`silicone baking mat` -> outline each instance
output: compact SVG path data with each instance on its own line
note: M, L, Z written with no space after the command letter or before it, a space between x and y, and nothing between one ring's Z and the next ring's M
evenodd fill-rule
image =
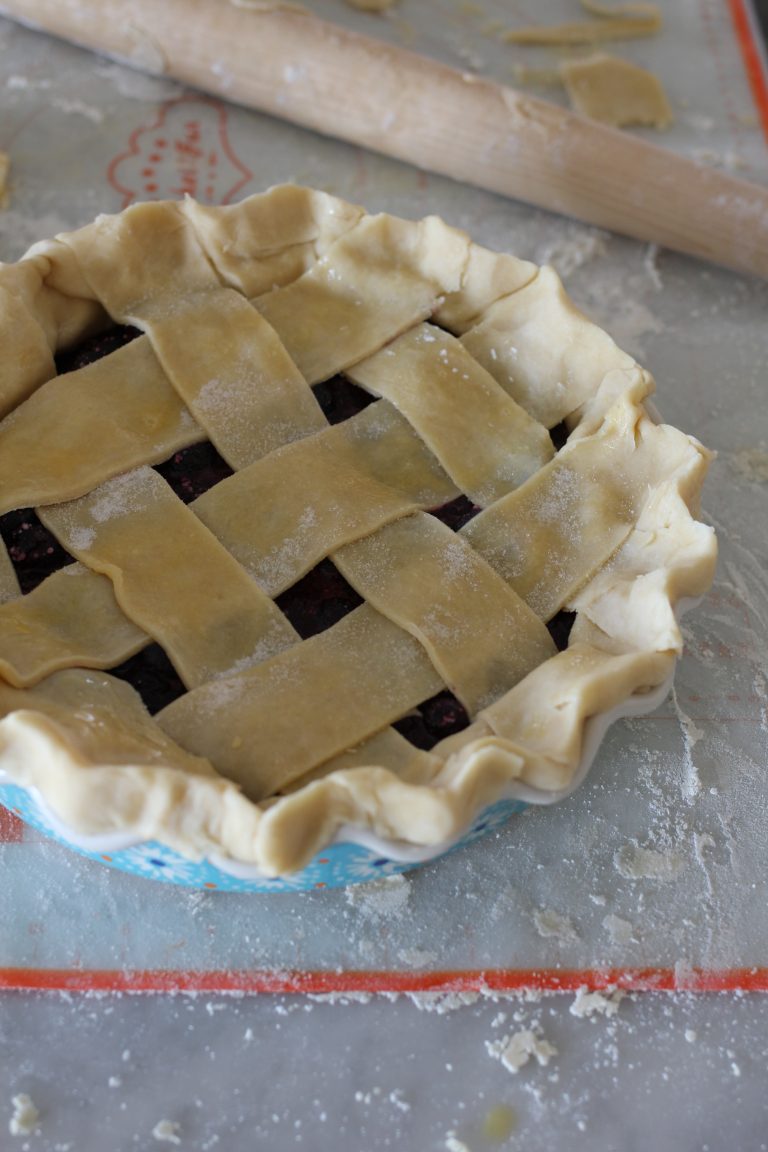
M0 63L4 97L0 142L12 162L11 204L0 216L0 257L15 259L29 242L141 198L192 194L207 202L228 202L286 178L314 185L368 205L412 216L435 210L486 244L557 265L577 302L655 372L662 414L720 452L704 497L707 515L719 530L722 560L713 593L686 622L687 649L671 700L655 715L614 727L584 788L557 808L530 811L471 848L410 874L355 889L259 897L192 891L127 876L85 860L0 813L0 988L353 992L597 987L722 989L768 988L768 904L761 896L768 842L768 584L768 407L765 403L767 286L492 197L128 70L10 25L1 26L6 50ZM666 29L656 41L622 46L621 53L656 70L668 88L677 119L664 144L757 181L768 177L768 87L765 60L765 5L701 1L665 5ZM552 56L514 53L487 32L505 6L444 3L442 22L420 17L415 5L372 27L365 17L329 0L315 5L322 14L511 82L516 62L542 67ZM517 3L515 17L536 22L539 7ZM573 15L565 0L550 6L552 17Z

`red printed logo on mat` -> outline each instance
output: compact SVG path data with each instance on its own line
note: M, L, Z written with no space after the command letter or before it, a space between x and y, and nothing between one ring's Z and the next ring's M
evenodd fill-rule
M253 174L234 154L227 135L227 108L221 104L198 97L185 97L162 105L153 124L138 127L131 135L127 149L114 158L108 169L108 181L123 197L123 209L136 200L179 199L188 194L202 203L227 204L251 179Z

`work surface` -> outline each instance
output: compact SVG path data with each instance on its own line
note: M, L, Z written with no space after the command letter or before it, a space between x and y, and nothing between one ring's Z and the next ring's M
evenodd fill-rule
M768 286L660 252L423 173L226 104L211 101L0 21L0 147L11 155L10 205L0 214L0 259L15 259L34 241L146 196L191 194L220 203L290 179L411 218L435 211L486 245L557 266L576 302L656 375L662 415L718 451L705 494L705 516L718 530L722 558L713 592L685 624L687 647L672 697L655 715L613 728L585 785L567 803L519 816L502 831L421 871L355 889L294 895L230 896L166 887L100 868L6 820L0 828L0 1064L0 1133L7 1132L12 1096L26 1091L40 1110L39 1126L30 1137L0 1135L0 1145L60 1152L150 1149L165 1135L191 1150L325 1148L346 1152L398 1149L703 1149L751 1152L768 1146L768 1001L755 989L768 989L768 833L768 585L768 407L766 400ZM661 142L696 159L765 183L768 149L737 34L742 3L667 2L665 31L655 40L616 45L619 54L654 68L668 89L677 121ZM551 51L512 49L487 32L494 20L541 21L543 4L404 0L387 19L352 11L339 0L309 5L334 20L511 83L515 64L551 67ZM538 1051L515 1073L499 1059L506 1037L531 1031ZM575 3L550 0L545 19L574 18ZM162 159L151 159L158 131L172 144ZM605 991L595 1000L576 992L582 986ZM607 989L614 984L630 994L620 1002Z

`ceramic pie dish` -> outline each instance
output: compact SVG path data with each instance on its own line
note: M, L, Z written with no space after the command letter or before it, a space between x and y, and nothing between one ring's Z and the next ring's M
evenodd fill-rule
M648 415L652 377L572 306L553 270L483 249L434 216L415 222L367 212L322 193L285 185L224 209L171 201L143 204L33 247L19 263L0 267L0 670L0 798L28 820L109 863L184 883L256 889L343 883L413 866L487 830L524 804L561 798L582 779L607 724L618 716L657 706L683 646L675 610L707 591L716 559L713 531L695 519L709 455L695 440ZM83 366L76 350L89 344L98 357Z

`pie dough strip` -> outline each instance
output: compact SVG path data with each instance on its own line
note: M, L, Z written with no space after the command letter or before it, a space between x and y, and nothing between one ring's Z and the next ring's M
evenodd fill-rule
M631 370L636 366L633 359L618 348L609 335L592 323L578 311L568 297L557 274L545 266L533 281L519 291L493 304L474 327L461 336L461 342L467 350L533 418L549 428L555 426L592 396L607 373L613 369Z
M432 216L415 223L383 215L365 218L333 244L322 259L291 285L260 297L252 302L278 333L292 359L310 384L324 380L379 350L383 345L431 314L445 294L459 290L470 247L466 236Z
M210 763L191 755L172 742L146 711L137 691L124 681L110 675L74 669L56 673L32 689L20 689L0 683L0 719L18 710L35 712L53 722L70 744L80 762L101 762L113 765L154 765L169 771L177 767L197 776L215 776ZM94 796L91 803L98 808L98 799ZM0 733L0 748L4 740Z
M0 609L5 602L13 600L22 595L13 565L4 542L0 536Z
M676 658L674 652L643 651L618 656L583 643L575 643L538 669L485 711L480 717L498 737L510 741L523 756L527 767L525 779L536 787L557 790L567 787L580 755L585 720L596 714L607 712L636 693L661 684L673 670Z
M607 560L625 540L636 521L654 481L672 473L691 452L691 440L671 427L654 425L626 397L616 402L595 434L568 443L551 463L520 488L471 520L461 531L471 544L518 593L541 619L549 620Z
M58 376L41 386L0 424L0 515L10 510L69 500L83 495L115 475L141 465L159 463L183 447L204 440L207 434L197 425L166 378L147 340L141 338L77 371ZM70 411L77 411L78 421L70 420Z
M649 4L647 15L620 16L616 13L593 20L585 20L570 24L539 25L532 28L515 28L501 34L505 44L553 45L568 44L594 44L604 40L632 40L647 36L654 36L661 28L661 14Z
M444 681L472 715L495 700L557 651L546 627L500 577L476 554L465 540L435 518L419 512L399 520L373 534L334 553L334 564L368 603L419 640Z
M534 474L555 454L547 429L535 422L466 351L454 337L430 324L420 324L394 340L378 353L346 370L347 376L373 394L387 398L406 417L459 488L475 503L486 507Z
M271 327L245 299L232 289L218 288L169 301L166 308L155 304L148 319L137 309L135 318L145 330L170 381L225 460L235 469L242 468L285 444L326 428L328 424L312 392Z
M436 323L454 333L465 331L475 323L483 312L498 300L520 290L535 278L539 270L536 264L511 255L494 252L470 241L468 258L460 287L456 292L450 293L441 301L432 315Z
M270 796L317 766L380 731L422 701L439 692L444 685L419 642L366 604L323 632L240 675L202 685L164 708L155 718L167 734L189 752L211 759L222 774L240 784L253 801ZM295 684L313 685L298 696Z
M294 792L315 780L322 779L331 773L376 764L383 764L401 780L416 783L425 783L433 778L442 766L440 760L429 752L419 749L394 728L389 727L325 762L304 775L294 780L282 790L286 793Z
M673 608L681 599L702 597L715 577L716 551L713 528L692 519L689 509L701 487L712 455L697 444L694 450L670 479L655 490L646 504L633 531L609 564L582 588L569 607L578 613L570 639L587 638L593 625L601 631L601 646L626 651L648 648L681 654L684 640Z
M107 317L78 273L71 254L55 241L47 241L34 246L24 259L14 264L0 264L0 346L14 348L14 355L0 358L0 418L31 394L37 387L55 374L54 353L75 343L92 331L104 326ZM65 257L56 270L48 253L63 253Z
M120 323L132 323L159 310L186 296L221 288L220 282L192 228L176 201L141 203L128 208L118 215L100 216L92 223L74 232L61 234L58 239L73 253L82 276L112 318Z
M0 678L20 688L30 686L60 669L75 667L103 669L114 668L147 645L149 636L128 619L116 603L111 580L76 563L55 572L29 593L3 604L0 594Z
M295 282L255 299L255 306L277 332L302 376L312 385L372 353L415 322L427 317L443 295L459 290L470 250L467 236L432 216L414 223L383 215L363 218L331 244L324 256ZM73 249L84 276L111 316L123 323L137 323L152 335L152 325L178 316L180 300L198 293L230 292L223 288L186 217L174 202L140 203L117 216L100 218L87 227L61 237ZM194 339L191 325L176 325L175 340L183 352L186 332Z
M247 295L258 295L276 286L289 283L308 269L329 245L363 216L363 210L324 193L285 184L231 206L211 208L189 201L176 207L190 223L206 255L227 282L236 284ZM17 354L0 362L0 418L55 374L53 352L70 346L107 322L107 317L79 272L74 251L79 233L69 233L70 248L59 240L41 241L16 264L0 265L0 343L12 342ZM94 243L92 228L82 230L88 248Z
M323 428L325 420L314 396L268 324L236 291L222 286L185 215L174 202L142 203L115 217L101 217L90 226L61 238L73 250L83 273L111 316L120 322L136 324L146 332L170 380L226 460L237 468L275 447Z
M34 276L33 268L16 265L0 266L0 316L2 320L0 339L4 348L14 348L14 355L4 354L0 359L0 418L9 412L29 395L43 382L55 374L53 353L45 332L28 300L23 296L22 278L29 280Z
M253 860L258 826L264 814L241 794L235 785L216 774L208 762L190 755L168 738L146 712L138 694L131 686L109 675L71 671L56 674L31 691L0 687L0 759L21 786L38 790L63 823L85 835L113 834L116 828L142 842L159 840L188 857L200 858L222 850L240 859Z
M338 545L374 530L385 518L406 514L415 507L431 507L452 499L459 494L405 420L384 400L340 424L326 427L322 433L277 452L210 489L191 505L196 515L269 595L276 596ZM30 685L59 668L77 666L113 668L138 650L137 629L127 619L102 577L72 564L61 573L79 572L79 581L62 580L59 573L45 579L32 594L0 608L0 673L13 683ZM92 429L84 428L82 448L91 444L103 454L106 474L121 459L112 440L101 442ZM47 646L40 642L40 622L61 618L66 622ZM74 452L67 478L80 487L78 468L90 466L87 451L80 465ZM89 581L98 611L98 627L91 628L87 611ZM171 400L176 395L160 374L155 380L159 396ZM364 486L380 501L364 508L355 500ZM42 403L57 382L50 382L27 403ZM156 364L148 341L137 340L122 351L141 344L147 357ZM10 471L22 471L23 453L10 457ZM295 479L305 477L304 487L287 483L287 472ZM52 429L62 416L60 408L49 415ZM124 427L134 416L126 414ZM295 501L283 503L289 494Z
M116 599L127 616L162 645L186 685L193 686L250 666L296 642L296 633L280 611L153 469L141 468L111 480L79 500L40 509L40 518L72 554L113 581Z
M179 207L192 226L208 258L222 280L248 298L257 296L294 281L311 267L333 242L346 232L365 215L364 210L326 193L292 185L280 185L232 205L208 207L188 197Z
M327 428L321 433L282 448L213 487L192 504L193 511L268 594L276 597L339 546L353 541L418 508L440 505L459 494L430 453L395 409L383 400L341 423Z

